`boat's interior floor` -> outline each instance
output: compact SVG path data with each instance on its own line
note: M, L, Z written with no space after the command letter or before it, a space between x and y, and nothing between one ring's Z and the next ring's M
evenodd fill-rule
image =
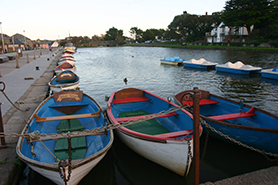
M155 135L160 134L169 133L169 130L167 129L162 125L155 119L150 119L152 120L148 120L131 125L125 127L136 132L147 134L150 135ZM149 112L142 110L137 110L139 111L135 111L121 112L119 115L120 118L125 117L130 117L146 115L150 114Z
M86 139L85 137L75 137L71 138L71 146L72 160L84 158L87 150ZM70 120L61 120L57 127L56 128L58 133L65 133L70 132L83 131L85 128L79 121L78 119L72 119ZM62 139L58 139L55 146L55 150L54 155L59 159L67 159L69 158L68 151L69 146L68 145L68 141L67 137Z

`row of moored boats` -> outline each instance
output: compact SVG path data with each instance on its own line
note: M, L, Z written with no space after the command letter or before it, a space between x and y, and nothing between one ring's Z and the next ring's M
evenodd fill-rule
M148 159L181 176L187 176L193 157L193 117L191 109L181 109L180 105L192 106L192 90L181 92L173 96L176 101L172 102L143 89L131 88L125 88L116 92L112 92L107 105L107 114L103 115L103 110L93 98L79 90L65 90L61 89L43 101L34 112L23 130L24 137L20 137L16 149L19 158L26 163L34 170L58 184L76 184L98 164L110 149L114 140L114 132L118 135L122 142L135 152ZM211 127L233 139L235 139L244 144L265 152L269 156L277 156L278 152L278 117L260 109L211 94L205 90L200 90L200 115L208 124L199 124L199 137L203 132ZM227 139L213 132L212 136L225 140ZM57 76L65 72L61 71Z
M240 61L234 62L236 63L229 62L222 64L217 63L208 61L206 59L202 58L198 60L196 59L186 60L182 59L178 56L173 56L175 57L164 57L166 58L160 60L162 64L175 65L177 66L182 65L186 67L202 69L216 69L217 71L231 73L237 74L248 75L253 73L256 74L260 73L262 77L272 79L278 79L278 67L277 67L270 69L264 69L260 67L255 67L250 65L246 65Z

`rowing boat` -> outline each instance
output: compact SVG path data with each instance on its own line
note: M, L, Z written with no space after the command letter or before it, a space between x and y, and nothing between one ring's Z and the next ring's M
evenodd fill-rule
M52 78L50 82L48 84L50 87L51 91L55 92L59 92L65 90L75 90L79 86L80 80L79 76L78 76L73 72L69 70L65 70L60 73Z
M35 171L56 183L61 185L65 184L72 185L78 184L80 180L90 172L106 154L111 147L113 142L113 132L108 130L99 132L91 132L95 129L107 126L102 110L98 103L92 98L81 91L64 91L59 93L55 93L40 104L35 111L24 128L21 134L30 137L20 137L17 144L16 151L20 159L27 164ZM39 134L42 137L34 137Z
M135 152L148 159L182 176L186 176L190 168L193 154L193 125L192 114L183 109L178 109L179 107L175 104L163 98L144 90L133 88L128 88L112 93L112 94L108 102L107 114L110 121L114 126L121 126L115 130L122 142ZM128 122L139 119L140 122L125 126ZM175 111L168 111L168 109L176 109ZM202 132L202 128L200 125L200 136ZM164 110L164 114L160 113Z
M278 116L275 115L268 112L255 107L238 102L222 97L209 93L208 91L200 90L201 95L200 102L200 114L203 119L207 122L208 126L204 125L205 130L209 127L215 129L215 132L210 132L212 136L213 136L221 140L228 141L235 140L240 142L248 146L265 152L270 155L274 155L278 154ZM192 106L192 98L185 93L193 92L190 90L181 92L174 96L176 102L181 105L185 105Z

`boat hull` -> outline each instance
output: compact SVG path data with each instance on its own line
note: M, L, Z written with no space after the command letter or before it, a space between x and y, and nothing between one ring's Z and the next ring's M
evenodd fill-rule
M182 66L183 64L183 62L179 62L169 61L161 60L161 64L169 65L178 66Z
M229 68L216 65L216 70L221 72L230 73L245 75L247 75L252 74L250 73L256 74L260 73L261 69L255 70L247 70L241 69Z
M76 185L93 169L102 159L106 154L108 152L106 152L102 154L97 158L85 164L72 170L71 169L71 174L70 181L66 184L69 185ZM43 176L49 179L55 183L59 185L64 185L65 183L61 177L58 171L55 171L40 167L35 166L30 163L26 162L30 168L37 172ZM66 169L65 173L68 174L68 169Z
M186 67L194 68L203 69L215 69L215 65L209 65L195 64L183 62L183 65Z
M151 141L144 139L135 137L127 134L119 130L115 130L116 134L118 135L122 142L132 150L143 157L165 168L170 170L175 173L181 176L187 176L190 168L191 159L188 154L190 151L193 157L193 150L189 151L189 145L193 146L193 140L187 141L176 141L174 142L168 141L165 143Z
M261 76L264 78L266 78L278 80L278 72L273 72L271 68L270 70L262 70L261 72Z

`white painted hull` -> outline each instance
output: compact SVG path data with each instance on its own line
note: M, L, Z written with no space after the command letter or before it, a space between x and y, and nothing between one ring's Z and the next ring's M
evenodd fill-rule
M53 85L49 82L50 89L54 92L59 92L65 90L74 90L79 86L79 82L77 83L65 85L64 84L62 85Z
M75 60L64 60L59 62L58 61L58 65L60 65L66 62L70 63L72 66L75 66L75 62L76 64Z
M83 178L93 169L106 154L108 152L106 152L99 156L95 159L83 165L72 170L71 173L70 179L67 184L68 185L75 185L79 183L82 179ZM46 168L36 167L27 163L32 169L40 174L45 177L49 179L55 183L59 185L65 185L65 183L63 179L60 176L59 172L45 169ZM68 175L68 170L66 170L66 175ZM58 165L57 163L57 167L58 169Z
M156 163L182 176L186 176L190 168L191 163L192 159L188 156L188 146L187 141L169 141L169 140L165 143L146 140L133 137L122 132L123 131L116 130L116 132L123 143L127 145L131 149L135 152L151 161ZM190 139L191 153L193 157L193 140Z
M172 65L176 66L183 65L183 62L177 62L165 61L161 60L161 64Z
M55 70L55 74L57 75L61 73L62 72L68 70L66 71L70 71L74 72L75 70L75 68L71 68L73 69L68 69L64 70L66 69L59 70Z

